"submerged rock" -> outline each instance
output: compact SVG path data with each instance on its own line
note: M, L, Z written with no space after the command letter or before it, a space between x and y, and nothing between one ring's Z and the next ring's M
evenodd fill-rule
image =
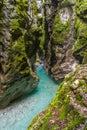
M31 124L28 129L29 130L63 130L63 129L66 130L78 130L87 129L87 63L86 65L82 65L77 67L75 71L70 73L71 74L66 75L65 79L58 90L56 95L53 100L48 107L44 111L34 118Z

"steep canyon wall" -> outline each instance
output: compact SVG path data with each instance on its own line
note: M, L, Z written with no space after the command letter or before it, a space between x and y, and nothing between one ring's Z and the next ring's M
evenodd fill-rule
M35 0L31 1L23 0L4 0L0 1L0 107L4 107L9 104L9 102L24 94L32 91L37 85L39 80L35 72L34 71L34 64L36 59L36 55L39 45L40 41L39 40L39 36L41 35L41 31L38 25L38 19L39 19L37 11L38 10L36 1Z
M48 2L46 1L45 5L46 15L45 13L46 19L45 28L46 32L45 51L45 67L47 71L56 81L60 81L60 80L64 79L65 75L72 71L77 63L77 62L73 55L73 49L75 42L75 32L74 25L76 16L75 9L75 1L59 1L55 0L57 1L52 1Z

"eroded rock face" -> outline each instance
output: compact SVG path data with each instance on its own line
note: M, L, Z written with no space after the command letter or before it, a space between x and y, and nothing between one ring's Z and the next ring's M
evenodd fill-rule
M64 81L61 85L56 95L51 103L47 108L47 109L38 115L33 121L28 129L29 130L41 130L45 128L47 130L60 130L65 129L69 130L71 129L78 130L87 129L87 63L86 65L82 65L77 67L73 72L67 75L66 76Z
M39 46L39 42L40 28L38 27L37 20L38 22L37 15L37 8L36 1L31 2L18 0L17 1L9 0L4 0L0 2L0 47L0 108L3 107L4 107L10 103L13 100L26 93L28 93L32 91L36 86L37 88L38 80L39 80L35 72L34 71L34 66L36 53Z
M47 12L49 7L51 14L47 13L46 14L46 26L45 24L46 30L46 35L45 52L45 67L48 73L57 81L58 81L62 80L65 76L67 74L72 71L75 66L77 63L77 62L73 56L73 48L75 40L75 33L74 26L76 14L75 13L75 8L74 6L75 2L72 3L72 1L63 1L61 2L55 1L54 4L50 2L49 6L47 4L46 7Z

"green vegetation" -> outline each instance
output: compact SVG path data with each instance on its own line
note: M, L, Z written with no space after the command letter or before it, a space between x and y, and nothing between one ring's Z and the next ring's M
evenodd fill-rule
M34 68L34 64L36 59L36 55L38 51L39 48L40 50L40 38L42 35L42 31L40 26L41 19L38 14L38 8L36 0L31 1L25 0L2 0L4 1L0 1L0 92L3 92L2 97L0 97L0 102L4 102L0 104L0 107L4 107L10 103L11 101L28 92L31 92L37 85L39 80L35 72ZM16 92L15 81L22 81L22 78L24 78L23 80L24 84L26 82L25 86L25 90L21 84L17 84L19 85ZM29 80L29 85L27 85L26 79ZM9 96L9 98L7 98L8 93L10 93ZM4 85L5 87L7 89L4 89ZM14 84L13 82L14 80Z
M10 44L8 47L8 56L9 54L8 61L9 59L8 69L11 69L13 74L29 74L29 68L27 64L27 56L25 52L25 49L24 42L22 38L20 38L16 41L11 43Z
M46 110L41 113L37 116L35 117L28 129L29 130L48 130L54 130L55 127L55 130L61 129L64 130L68 130L72 129L73 130L77 127L78 128L80 127L81 129L80 124L84 123L86 119L85 114L81 114L85 112L84 111L83 108L85 107L84 102L83 94L86 90L87 86L86 80L84 79L84 75L87 79L87 74L85 70L87 69L87 67L85 64L84 66L80 66L73 72L66 76L65 80L64 81L61 85L57 92L57 93L50 105L46 108ZM80 109L78 111L78 107L79 105ZM78 85L77 83L78 80Z
M63 48L63 45L66 41L70 43L75 41L73 52L74 55L77 60L82 64L85 64L83 65L78 65L75 69L74 71L67 75L66 76L63 82L58 90L56 95L52 101L49 105L45 110L35 117L28 128L28 130L69 130L82 129L86 129L85 123L87 119L87 115L85 111L87 108L86 96L87 92L87 64L86 66L87 60L87 1L85 0L78 0L75 2L69 0L65 1L66 0L62 1L59 7L68 7L69 5L73 5L72 9L70 10L74 13L76 13L76 16L73 15L71 20L75 19L75 24L73 25L70 20L70 19L65 23L62 22L59 15L59 10L56 11L53 27L51 40L51 51L53 50L52 55L54 54L57 55L57 59L58 61L58 52L60 48L59 47ZM52 47L59 45L61 46L58 46L56 54ZM72 31L75 32L75 34L72 39ZM70 42L68 39L70 35ZM55 72L56 74L57 76L57 72ZM57 71L56 68L55 71ZM74 26L73 28L71 27ZM68 32L70 32L71 30L71 33ZM74 5L75 3L75 7Z
M66 76L64 81L58 90L56 95L53 100L47 108L41 113L35 117L28 129L29 130L59 130L57 129L66 130L75 130L75 128L80 128L81 124L84 125L87 119L86 112L84 111L87 107L87 103L84 98L87 98L87 64L87 48L87 0L78 0L73 4L73 1L67 0L62 1L57 9L53 11L53 5L51 9L49 3L46 3L50 10L48 10L48 16L55 19L49 26L49 17L47 20L43 17L38 15L39 11L36 0L28 1L30 0L1 0L0 3L0 77L0 92L2 92L0 98L0 107L10 104L8 103L21 95L30 91L30 92L36 87L38 82L38 78L34 70L34 64L36 60L36 54L39 52L44 53L45 40L48 42L45 48L50 50L47 50L48 65L47 66L53 77L53 70L57 78L59 73L62 78L61 71L63 75L62 68L66 67L64 71L64 76L65 76L66 70L70 69L68 63L69 60L72 63L74 59L72 55L72 47L75 40L73 54L78 61L83 65L77 67L75 71ZM59 10L68 6L73 5L73 7L68 8L68 12L70 9L70 19L66 23L62 22ZM72 59L67 59L70 53ZM57 14L50 14L51 11L52 11ZM44 29L46 25L48 33ZM74 26L72 21L75 19L75 23ZM60 63L64 61L63 67ZM47 37L49 39L46 39L46 34L48 34ZM43 4L46 0L42 0ZM53 1L54 7L56 7ZM75 35L73 34L75 30ZM65 15L66 18L66 13ZM20 84L21 81L21 86Z
M59 14L57 13L55 17L54 24L53 32L52 36L52 40L53 44L55 44L62 43L63 45L63 41L64 42L69 31L69 27L70 21L69 21L65 23L63 23L61 22Z
M77 0L76 5L76 13L81 19L86 20L87 20L87 0Z
M87 54L87 41L86 43L87 39L87 24L86 19L87 15L86 17L87 5L87 1L80 1L78 0L76 3L76 13L77 15L75 25L76 36L76 40L74 48L74 55L80 62L81 63L87 63L87 58L86 60Z
M10 3L6 2L9 4L14 8L8 11L12 13L11 14L7 14L10 18L7 20L11 22L8 24L8 28L7 28L10 34L8 37L9 39L9 43L7 49L8 59L8 64L6 66L8 72L10 69L10 74L11 72L13 76L18 75L23 75L30 74L30 71L33 67L34 61L35 63L35 58L37 51L39 48L40 42L40 38L42 34L40 24L40 20L41 20L39 16L38 15L38 9L37 5L36 0L32 1L33 2L29 2L26 0L19 0L15 1L9 1ZM5 17L4 18L5 20Z

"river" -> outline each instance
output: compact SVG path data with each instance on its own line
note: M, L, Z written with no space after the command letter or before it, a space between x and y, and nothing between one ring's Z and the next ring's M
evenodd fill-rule
M57 83L54 81L48 76L43 68L42 64L41 66L37 68L37 73L40 79L38 86L31 94L26 94L28 95L24 96L17 100L9 106L7 108L0 110L0 130L26 130L31 120L39 113L50 103L56 92L58 88L58 83Z

